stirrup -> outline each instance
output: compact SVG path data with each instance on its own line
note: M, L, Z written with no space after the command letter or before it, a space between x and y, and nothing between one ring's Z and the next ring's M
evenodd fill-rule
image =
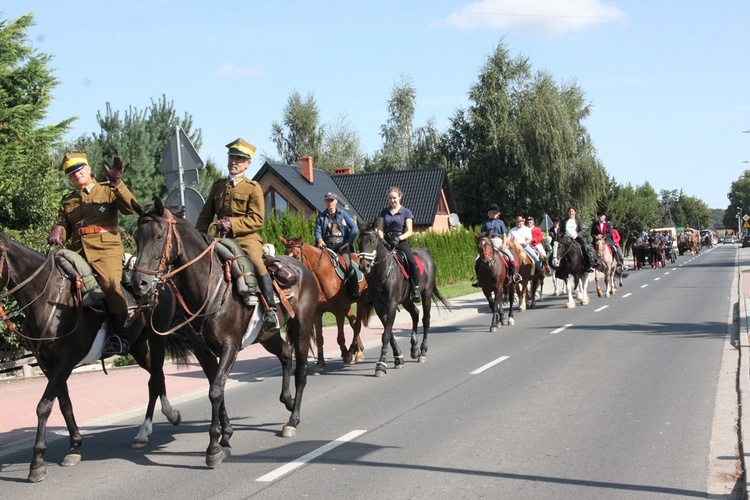
M418 288L414 287L411 292L411 296L410 297L412 302L416 303L421 302L421 295Z
M522 276L518 273L515 273L512 278L512 281L516 284L521 283L523 280Z
M102 353L102 357L106 357L116 355L124 355L128 354L129 349L129 345L127 340L115 334L113 334L108 336L105 342Z
M280 329L280 324L276 312L271 309L265 311L263 318L263 326L264 330L272 331Z

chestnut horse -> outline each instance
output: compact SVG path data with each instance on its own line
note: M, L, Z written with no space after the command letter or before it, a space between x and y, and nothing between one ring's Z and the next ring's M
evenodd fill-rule
M360 298L357 302L357 310L359 314L355 315L347 296L346 283L339 276L334 265L330 251L305 243L302 236L298 238L279 238L285 247L285 254L301 261L313 274L319 286L318 305L315 314L315 331L317 351L317 363L315 374L321 374L324 370L325 364L323 348L324 344L322 322L323 313L328 312L332 313L336 319L337 327L337 340L344 363L349 364L364 361L363 346L360 339L362 320L360 316L364 313L363 298L367 289L366 279L359 283ZM347 319L354 333L351 346L347 349L344 331L344 319ZM344 268L345 263L343 257L338 256L340 267ZM352 252L351 257L353 262L359 263L358 257Z
M81 460L82 437L75 419L68 387L68 379L76 365L94 362L101 354L104 341L103 315L89 307L82 306L76 286L76 278L56 265L53 250L45 256L17 242L0 233L0 290L7 288L0 296L0 300L12 295L25 317L22 328L16 329L13 318L7 316L0 306L0 314L10 330L22 338L25 346L32 350L48 382L36 409L38 423L32 461L27 480L35 483L43 480L49 470L45 459L47 422L57 399L68 430L70 447L59 465L66 467L77 465ZM137 337L130 347L130 353L139 365L151 373L148 384L149 400L144 421L132 444L134 448L144 447L148 442L156 400L161 399L161 410L172 424L177 425L181 422L180 413L172 408L166 396L163 363L167 347L175 360L186 361L187 352L176 343L168 343L169 339L156 335L141 315L137 315L130 329L132 338ZM158 305L155 326L168 329L171 324L158 322L165 306ZM167 296L164 304L171 303L171 296Z
M536 305L536 294L538 290L541 291L543 285L544 275L537 271L533 260L519 242L513 239L509 239L508 246L512 253L517 256L517 272L522 276L522 281L517 284L517 292L519 299L519 311L524 311L528 308L534 308Z
M492 313L490 332L495 332L502 325L514 325L513 310L513 302L515 298L515 288L508 275L508 268L500 254L493 246L489 232L482 235L475 235L476 244L479 255L474 264L478 282L487 300ZM508 290L509 300L509 309L507 323L502 312L504 290Z
M206 465L216 467L223 461L233 430L230 424L225 404L225 385L243 342L243 337L258 309L246 307L226 276L219 258L211 251L217 240L210 243L183 218L174 216L157 197L152 208L146 209L135 203L134 208L139 215L135 238L139 253L132 278L132 286L141 297L159 296L161 290L171 288L177 292L182 311L177 312L185 318L180 324L193 345L196 356L209 381L209 395L212 411L209 446L206 451ZM280 322L285 322L287 339L283 338L280 331L260 330L252 343L260 343L269 352L278 358L282 366L282 388L280 400L291 413L289 420L282 430L282 437L295 437L300 419L301 402L307 379L307 362L318 292L314 277L303 264L289 256L274 257L292 270L298 281L291 286L292 297L288 299L283 294L278 309ZM295 357L295 395L290 392L290 376Z

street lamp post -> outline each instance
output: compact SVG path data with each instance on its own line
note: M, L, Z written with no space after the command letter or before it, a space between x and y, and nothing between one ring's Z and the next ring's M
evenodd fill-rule
M736 217L738 221L738 232L737 234L739 238L741 235L741 207L736 207L737 211Z

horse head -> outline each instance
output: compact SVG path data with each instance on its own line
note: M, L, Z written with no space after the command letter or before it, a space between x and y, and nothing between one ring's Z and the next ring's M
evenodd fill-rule
M479 254L479 258L482 263L488 265L494 264L494 257L495 251L490 236L490 232L486 232L485 234L475 234L476 247Z
M379 235L376 224L372 222L359 225L358 245L360 250L358 254L360 270L366 275L370 272L375 264L384 260L392 252L386 246L385 242Z
M281 236L279 238L282 243L285 247L285 254L294 258L302 262L303 258L302 245L304 244L304 240L302 234L297 238L291 238L288 240Z
M136 230L134 235L137 248L137 254L132 281L133 290L138 295L144 295L154 291L159 284L164 281L170 267L182 254L182 244L179 234L176 229L179 219L168 209L163 204L160 198L156 197L153 205L145 208L134 202L132 207L139 216ZM147 276L153 277L148 280Z

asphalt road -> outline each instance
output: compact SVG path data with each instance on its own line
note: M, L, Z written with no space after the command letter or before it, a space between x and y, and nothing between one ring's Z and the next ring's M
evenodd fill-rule
M31 450L4 455L0 480L4 498L32 495L61 498L404 498L699 498L730 492L736 481L731 475L738 462L735 434L726 432L734 423L731 370L737 370L731 339L737 285L737 247L719 246L696 257L685 256L665 269L631 272L614 298L599 298L590 293L590 304L566 310L563 297L548 297L534 310L516 314L516 325L489 334L490 312L480 299L478 311L436 325L430 333L427 363L408 362L403 370L390 369L384 379L372 376L380 347L368 343L365 363L348 366L334 358L327 362L325 376L308 378L298 438L286 440L278 432L289 415L278 401L280 382L277 372L245 379L227 392L227 406L234 428L233 455L213 471L204 466L204 452L208 442L209 404L203 397L178 402L184 423L175 428L159 419L147 449L135 451L128 446L141 419L135 417L86 431L82 462L72 469L52 466L46 481L33 485L25 482ZM66 452L66 439L51 442L47 455L52 463ZM399 336L399 345L408 352L408 338Z

